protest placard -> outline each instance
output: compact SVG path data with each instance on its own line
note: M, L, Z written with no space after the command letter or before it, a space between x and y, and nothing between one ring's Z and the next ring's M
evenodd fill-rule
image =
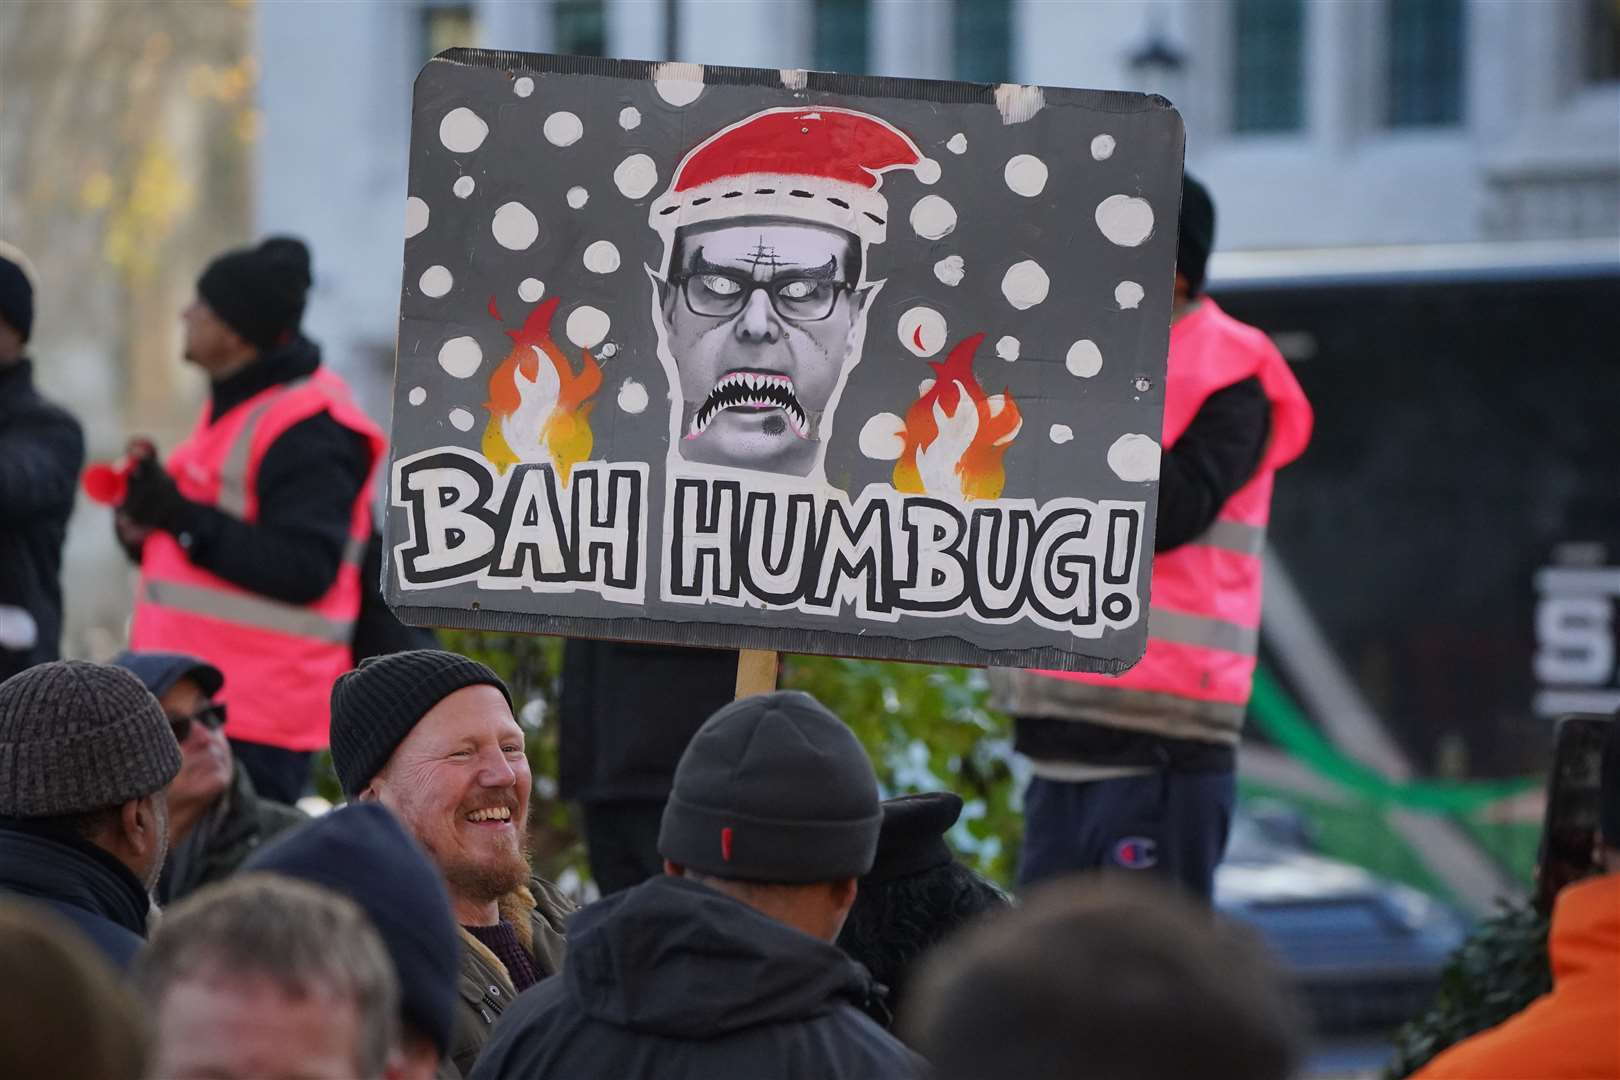
M1181 120L1164 99L1129 93L947 83L455 49L429 62L416 82L386 529L386 598L404 620L425 624L901 659L1118 672L1137 660L1145 643L1183 141Z

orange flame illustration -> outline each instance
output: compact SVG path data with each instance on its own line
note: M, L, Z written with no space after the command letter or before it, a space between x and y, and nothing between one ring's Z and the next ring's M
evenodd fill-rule
M902 432L903 450L893 471L893 485L901 492L956 499L993 499L1000 496L1006 480L1001 458L1023 425L1021 415L1009 392L987 396L972 373L973 356L985 335L981 332L965 339L954 346L943 363L929 363L936 376L907 412Z
M533 308L520 330L507 332L515 344L504 361L493 371L489 382L488 421L482 440L483 455L502 472L517 462L550 462L565 486L575 464L588 458L594 441L588 418L595 403L592 399L602 383L602 372L588 349L582 350L583 362L578 374L551 336L550 326L560 298L554 297ZM490 305L491 314L499 318L493 299Z

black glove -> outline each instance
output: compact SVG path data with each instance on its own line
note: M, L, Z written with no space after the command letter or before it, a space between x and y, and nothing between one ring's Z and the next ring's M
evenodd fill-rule
M197 505L184 497L179 491L173 478L155 458L143 457L136 461L128 474L126 496L118 511L136 524L158 528L178 536L193 524Z

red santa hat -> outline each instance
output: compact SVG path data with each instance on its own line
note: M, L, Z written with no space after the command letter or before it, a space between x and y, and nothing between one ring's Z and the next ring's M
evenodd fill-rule
M669 188L652 203L648 221L665 242L666 259L676 229L717 220L747 216L795 219L839 228L857 236L863 245L884 241L889 207L880 190L883 173L893 169L917 169L925 159L913 141L884 120L846 109L794 107L763 110L712 135L682 158Z

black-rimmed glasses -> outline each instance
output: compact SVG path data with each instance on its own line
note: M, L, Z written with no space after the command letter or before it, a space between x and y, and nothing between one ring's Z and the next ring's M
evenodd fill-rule
M674 281L682 289L688 309L695 315L713 318L731 318L743 311L755 290L764 290L778 316L799 323L820 321L830 316L836 304L839 293L852 288L849 283L808 277L782 277L764 283L745 276L707 271L703 272L685 272L674 276Z
M192 714L184 716L168 716L169 723L177 743L184 743L191 732L193 723L200 723L210 730L218 730L226 722L226 706L222 703L210 703Z

